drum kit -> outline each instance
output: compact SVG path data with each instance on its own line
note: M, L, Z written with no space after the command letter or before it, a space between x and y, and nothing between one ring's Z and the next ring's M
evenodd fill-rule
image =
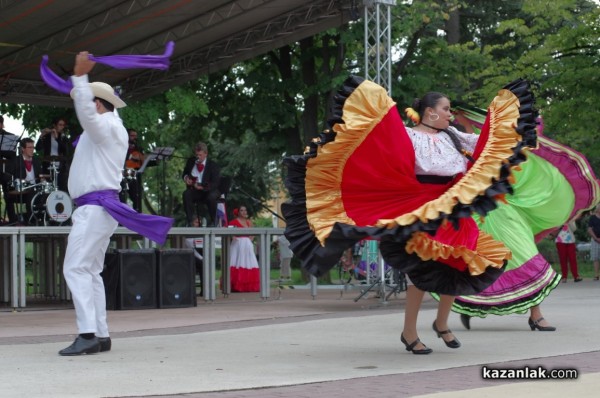
M22 179L13 179L10 185L11 189L9 195L23 195L32 192L36 192L31 201L31 216L29 220L29 225L62 225L70 220L74 207L72 199L67 192L59 190L57 185L60 165L59 161L59 157L54 156L49 158L50 162L49 168L50 174L40 174L40 183L31 183Z

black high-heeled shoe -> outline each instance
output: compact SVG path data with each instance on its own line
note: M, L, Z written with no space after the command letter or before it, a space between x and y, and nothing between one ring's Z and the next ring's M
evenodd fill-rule
M404 337L402 333L401 335L401 342L406 346L406 350L411 352L416 355L425 355L429 354L433 351L432 349L427 347L423 344L425 348L421 349L414 349L414 347L421 341L418 337L413 343L409 344Z
M464 314L460 314L460 318L461 322L466 329L469 330L470 330L470 322L471 316Z
M550 326L542 326L538 323L545 319L542 317L535 321L533 321L530 316L530 318L528 319L528 323L532 331L536 331L534 330L537 329L540 331L556 331L556 327Z
M442 339L447 347L455 349L460 347L461 343L455 338L453 340L449 341L444 340L441 335L452 333L450 329L444 331L440 331L437 329L436 322L434 321L432 326L437 335L437 337Z

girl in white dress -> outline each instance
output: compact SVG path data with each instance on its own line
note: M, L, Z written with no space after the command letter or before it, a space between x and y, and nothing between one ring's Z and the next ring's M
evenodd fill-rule
M258 264L254 249L253 238L249 236L234 236L230 248L230 266L231 292L260 292L260 273ZM246 206L240 206L239 209L234 209L234 215L236 218L229 223L229 226L233 226L237 228L249 228L253 227L253 223L248 217L248 212Z

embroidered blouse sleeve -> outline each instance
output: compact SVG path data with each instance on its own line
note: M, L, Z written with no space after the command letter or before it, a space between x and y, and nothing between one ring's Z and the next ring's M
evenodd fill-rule
M473 152L480 136L476 134L466 133L460 131L454 127L450 126L449 128L455 133L464 149L468 151Z

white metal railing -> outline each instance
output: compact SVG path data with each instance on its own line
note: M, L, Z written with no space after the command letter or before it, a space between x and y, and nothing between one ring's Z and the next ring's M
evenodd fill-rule
M176 242L172 247L179 246L183 249L184 245L178 245L177 239L193 237L202 237L204 242L203 257L203 296L206 301L212 301L216 299L216 253L215 242L217 237L246 236L258 236L259 240L260 298L267 299L271 296L270 281L271 262L270 258L271 244L273 236L283 235L284 230L279 228L186 228L175 227L169 231L168 240L173 237ZM2 300L10 303L13 308L19 308L26 307L26 245L28 241L49 241L53 238L64 237L66 245L66 238L71 230L71 226L53 226L51 227L6 227L0 228L0 238L3 242L2 248L3 269ZM156 244L123 227L118 227L113 236L113 240L120 237L137 238L143 240L142 248L158 247ZM229 267L223 267L224 294L229 294ZM56 261L56 255L46 259L54 273L59 268L51 262ZM68 299L64 294L61 298Z

